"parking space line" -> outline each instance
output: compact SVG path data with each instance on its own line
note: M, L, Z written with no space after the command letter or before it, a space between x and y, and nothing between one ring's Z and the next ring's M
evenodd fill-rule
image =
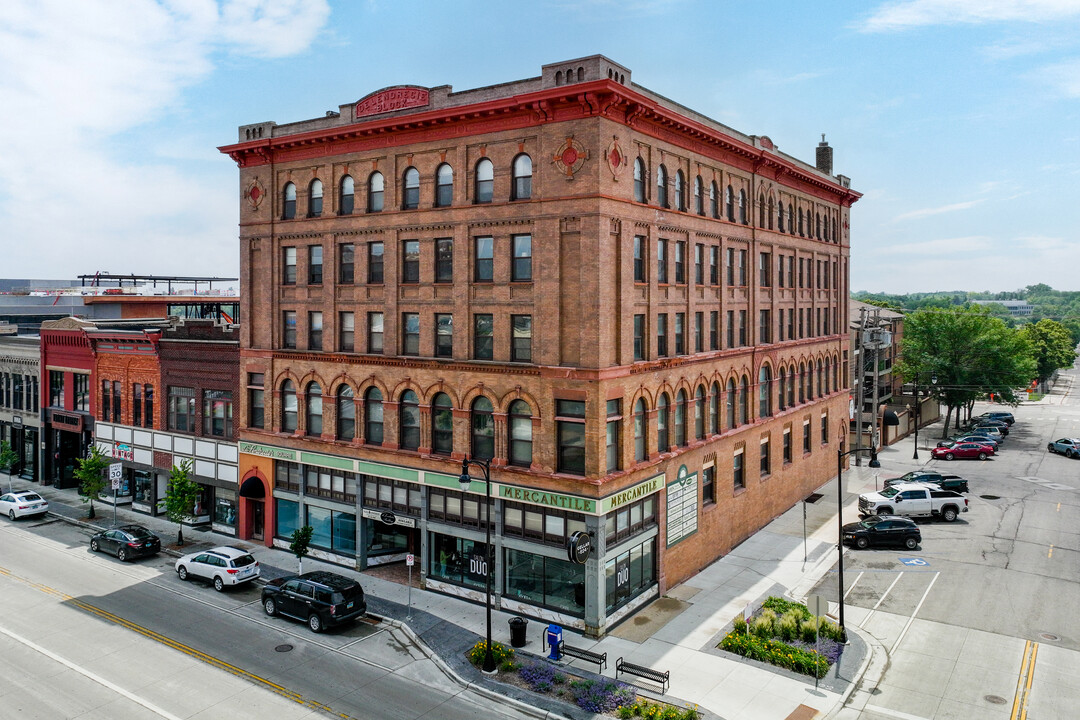
M865 573L860 571L854 580L848 587L844 595L844 599L846 600L848 595L854 588Z
M914 620L926 598L927 598L934 584L940 575L940 572L935 572L934 576L919 602L909 618L905 626L892 647L889 652L890 656L896 651Z
M878 608L889 594L898 581L903 576L904 572L899 572L894 580L887 589L860 624L861 627L866 628L870 620L873 616Z

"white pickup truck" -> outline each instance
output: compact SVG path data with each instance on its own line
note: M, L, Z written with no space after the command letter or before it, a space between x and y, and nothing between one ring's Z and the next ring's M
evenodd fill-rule
M968 499L957 492L939 489L935 486L923 484L903 483L890 486L879 493L870 493L859 495L859 516L876 515L925 516L939 517L948 522L954 521L960 512L968 512Z

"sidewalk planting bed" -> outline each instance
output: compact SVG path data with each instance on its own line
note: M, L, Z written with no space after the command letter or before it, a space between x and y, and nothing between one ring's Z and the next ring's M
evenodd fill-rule
M700 716L696 706L684 708L665 703L638 698L636 690L633 686L607 678L587 679L564 672L562 668L542 659L517 660L513 649L498 643L492 643L492 653L499 670L498 680L576 705L587 712L604 714L624 719L639 718L646 720L696 720ZM468 660L476 667L482 666L486 648L486 641L480 640L467 653Z
M822 617L813 617L805 605L773 596L765 601L760 612L746 620L737 620L732 631L721 641L719 648L751 659L768 663L810 676L824 677L830 668L839 658L843 648L843 629Z

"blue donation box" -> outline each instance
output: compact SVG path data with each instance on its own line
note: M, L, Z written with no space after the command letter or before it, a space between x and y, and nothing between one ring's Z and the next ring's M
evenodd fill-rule
M563 638L562 627L551 623L547 628L546 633L546 641L550 648L550 652L548 659L556 661L561 659L561 645Z

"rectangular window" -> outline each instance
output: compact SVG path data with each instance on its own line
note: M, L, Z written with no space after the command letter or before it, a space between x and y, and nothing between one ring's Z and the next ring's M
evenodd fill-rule
M771 287L771 253L765 252L759 253L759 282L761 287Z
M383 284L384 280L384 242L372 242L368 244L368 284Z
M731 348L735 347L735 333L734 310L728 310L726 318L727 322L726 326L727 330L727 348Z
M118 424L123 422L122 413L122 384L119 380L113 383L113 422Z
M254 428L264 428L265 410L264 387L264 373L247 373L248 380L247 384L249 409L248 420L249 427Z
M532 331L531 320L531 315L511 315L511 322L512 335L511 340L511 362L531 362Z
M760 446L760 450L759 454L760 460L760 477L766 477L771 474L770 453L770 441L768 437L761 439Z
M150 428L154 428L154 387L150 384L144 384L144 427Z
M778 311L777 340L783 342L785 338L785 310L781 307Z
M435 283L449 283L453 281L453 240L450 238L440 238L435 240Z
M738 251L738 278L740 287L745 287L747 284L747 259L748 251L744 249Z
M790 340L795 338L794 331L795 333L795 324L794 315L795 313L794 309L789 309L787 313L787 324L788 322L787 338Z
M64 408L64 373L61 371L49 371L49 381L50 407Z
M142 427L142 411L143 405L142 386L139 382L132 385L132 401L131 405L132 411L132 425L138 427Z
M686 355L685 338L685 313L675 313L675 355Z
M811 436L810 421L806 420L803 424L803 453L808 455L811 451Z
M645 330L644 326L645 318L644 314L635 314L633 322L633 357L634 361L639 361L644 359L644 338Z
M739 346L743 347L747 345L747 310L739 310L739 325L738 329L739 341Z
M683 241L677 241L675 244L675 283L682 284L686 282L685 267L685 257L686 243Z
M339 284L352 284L354 281L354 265L355 261L353 244L344 244L339 247Z
M286 349L296 349L296 311L283 311L282 342L282 347Z
M512 241L513 260L511 281L516 282L532 282L532 239L531 235L513 235Z
M436 332L435 345L435 357L452 357L453 351L453 318L452 314L435 314L435 321Z
M644 236L634 236L633 243L633 264L634 282L639 283L646 283L644 252L645 240Z
M657 353L660 358L668 355L667 338L667 314L659 314L657 317L657 344L658 346Z
M784 261L784 257L782 254L778 254L777 259L777 287L782 288L784 287L784 272L785 268Z
M322 343L323 331L323 316L322 312L309 312L309 333L308 350L322 351L323 347Z
M338 348L338 352L345 352L349 353L354 352L355 346L355 316L354 312L339 312L339 329L338 333L339 337Z
M668 241L660 238L657 242L657 281L660 285L668 283L667 266Z
M474 278L476 282L493 282L493 238L489 236L475 237L475 273Z
M557 462L557 472L584 476L585 472L585 401L556 400Z
M709 324L710 322L709 335L709 349L714 351L719 349L719 311L710 311Z
M89 375L85 374L76 373L73 375L74 383L74 410L89 411Z
M710 283L716 286L719 282L718 276L719 270L718 262L719 248L718 246L710 246Z
M283 271L282 280L283 284L290 285L296 284L297 266L297 252L295 247L283 247Z
M203 434L207 436L232 437L233 418L232 393L228 391L212 390L205 390L203 394Z
M790 464L792 461L792 449L791 428L785 428L783 432L783 438L782 442L783 446L783 464Z
M195 392L194 388L168 386L168 429L184 432L194 432L195 400Z
M829 423L827 414L823 413L820 418L821 428L821 445L827 445L829 441Z
M695 325L694 329L695 337L695 352L699 353L704 351L704 312L695 312Z
M727 252L726 283L730 288L735 286L735 248L728 248Z
M419 355L420 325L418 313L402 313L402 355L414 356Z
M735 452L733 459L733 486L736 491L745 487L745 483L743 463L744 452L742 448Z
M107 380L103 380L101 394L101 420L104 422L109 422L111 418L112 381Z
M715 478L716 470L715 466L704 467L702 473L702 504L706 505L715 503Z
M798 258L798 286L801 290L805 287L804 280L804 258Z
M772 343L771 330L771 310L759 310L759 342L765 344Z
M804 309L800 308L798 311L798 335L800 339L805 337L804 330Z
M323 281L323 249L321 245L313 245L308 247L309 252L308 263L308 285L320 285Z
M493 316L490 314L474 314L473 351L473 358L481 360L489 360L493 359Z
M370 312L368 315L368 353L375 354L382 354L384 351L384 317L382 312Z
M791 255L793 256L788 256L788 277L787 281L790 288L794 288L795 284L795 256Z
M704 253L705 247L702 243L695 246L695 283L699 285L704 285Z
M606 402L607 419L606 426L606 472L612 472L620 469L619 450L621 442L621 429L622 423L621 400L613 399Z
M402 274L401 283L407 283L414 284L419 282L420 260L420 244L418 240L404 240L402 243Z

